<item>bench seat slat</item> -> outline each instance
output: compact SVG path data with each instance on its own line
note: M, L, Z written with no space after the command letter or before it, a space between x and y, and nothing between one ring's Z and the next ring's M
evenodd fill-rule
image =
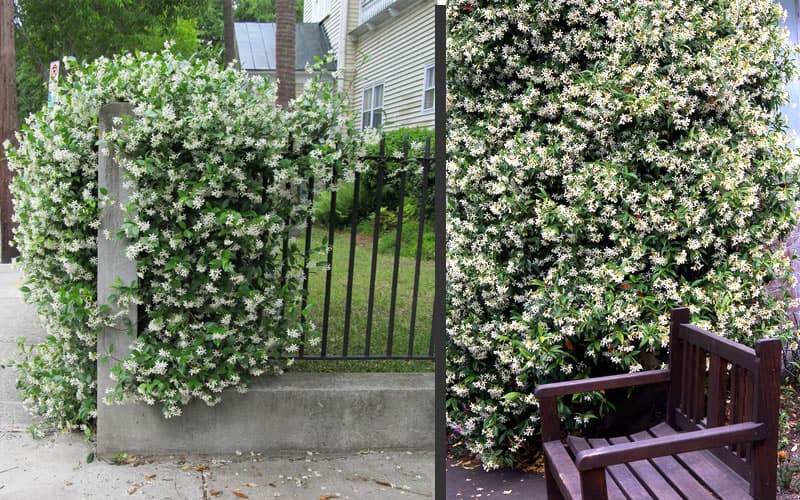
M752 498L749 492L749 485L745 480L720 460L714 454L707 450L681 453L674 456L687 469L693 473L695 477L720 498L727 499ZM650 433L657 437L673 435L678 432L663 422L651 428Z
M685 467L672 456L664 456L651 459L652 463L683 497L695 500L714 500L716 497L688 471L684 468ZM643 441L653 437L647 431L632 434L630 437L632 441Z
M682 500L681 496L672 486L650 462L649 460L639 460L626 463L636 477L650 492L652 496L660 500ZM627 437L616 437L608 440L606 445L620 444L630 442ZM599 442L597 446L603 446Z
M623 491L627 498L645 499L649 499L653 498L645 487L641 483L634 473L631 470L627 464L620 464L607 467L608 473L615 479L619 486ZM600 447L608 445L608 442L604 439L588 439L589 446L593 448Z
M614 467L606 468L606 487L609 500L614 499L625 499L632 498L624 494L614 475L609 471ZM591 447L587 440L579 437L569 436L568 439L568 446L574 457L579 451L592 448ZM648 496L643 498L646 499L651 497Z

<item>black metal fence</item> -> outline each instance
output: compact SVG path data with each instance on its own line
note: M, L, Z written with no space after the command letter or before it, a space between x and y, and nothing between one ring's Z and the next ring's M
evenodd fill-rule
M434 158L431 153L431 138L427 136L422 154L410 155L411 143L406 135L400 155L387 155L385 136L381 139L378 154L362 158L372 164L369 172L355 175L352 186L352 207L348 228L337 227L337 192L330 192L330 210L324 227L314 226L311 217L305 223L305 256L308 263L315 232L326 230L329 249L324 277L324 297L322 302L320 338L318 346L303 345L298 357L302 359L349 360L410 359L434 360L432 324L422 324L419 320L421 310L432 315L433 303L432 285L421 301L420 288L421 272L433 274L433 260L423 260L423 243L426 227L432 227L434 182L433 176ZM355 284L357 269L365 270L367 256L359 249L359 240L364 241L364 206L370 206L372 219L368 283ZM416 251L413 257L401 257L404 222L408 225L406 209L416 205ZM387 263L388 257L379 255L380 238L394 238L394 246L391 258L391 280L379 277L379 267ZM333 325L332 294L344 292L343 321L340 328ZM302 309L306 309L313 277L305 267ZM398 293L398 285L402 275L407 285L410 277L410 296ZM381 217L393 212L393 228L387 230ZM315 196L314 182L310 179L306 192L312 204ZM348 251L345 265L335 263L334 256ZM378 315L378 298L385 299L384 290L388 286L388 312L384 299ZM339 243L349 230L349 246ZM342 272L347 272L343 291L341 287ZM407 274L409 265L413 265L413 279ZM354 316L366 319L355 326ZM360 294L362 300L356 305L353 298ZM336 275L338 288L332 291ZM409 314L399 315L399 308Z

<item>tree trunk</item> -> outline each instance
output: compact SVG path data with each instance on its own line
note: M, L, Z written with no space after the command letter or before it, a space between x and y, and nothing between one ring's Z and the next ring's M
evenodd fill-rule
M232 0L222 0L223 16L224 41L225 63L228 64L236 59L235 35L234 30L234 21Z
M276 20L276 76L279 81L277 103L284 106L295 96L295 54L296 4L295 0L275 0Z
M0 262L7 263L18 254L16 248L9 245L12 239L12 217L13 209L9 187L11 177L1 144L7 140L15 142L14 134L17 128L16 72L14 26L13 22L14 10L13 0L0 0Z

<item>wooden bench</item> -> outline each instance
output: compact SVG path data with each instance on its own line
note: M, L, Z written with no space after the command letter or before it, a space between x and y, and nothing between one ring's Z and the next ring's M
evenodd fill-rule
M778 339L757 340L754 350L691 325L688 308L672 310L670 338L669 369L539 385L534 392L539 401L548 499L680 499L775 499L776 491L781 345ZM569 436L563 444L556 399L563 395L659 383L668 384L666 421L645 431L609 439L587 439Z

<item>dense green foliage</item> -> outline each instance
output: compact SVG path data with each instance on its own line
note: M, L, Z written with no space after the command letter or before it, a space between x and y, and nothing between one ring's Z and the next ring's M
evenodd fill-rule
M414 157L424 157L426 140L430 138L430 157L435 150L435 140L433 130L421 127L408 127L385 132L385 156L390 160L385 163L385 173L382 191L382 206L394 211L398 210L399 204L400 178L399 174L403 169L403 163L391 160L405 156ZM377 169L372 169L363 176L362 190L365 203L360 206L360 212L362 216L369 216L375 209L377 181ZM419 163L412 163L412 168L405 168L408 172L405 193L407 197L421 194L422 171ZM427 180L428 186L425 207L427 217L432 217L433 211L434 189L432 188L434 180L434 169L431 163ZM380 145L373 145L368 151L368 155L378 155L380 151ZM404 145L408 137L409 147L407 152Z
M49 62L69 56L88 61L100 56L107 56L128 51L159 51L167 39L173 43L173 50L187 57L193 54L197 57L222 61L223 22L220 0L181 0L177 1L149 0L142 2L127 0L97 0L90 2L71 0L20 0L15 2L17 21L16 52L17 58L18 113L20 124L28 114L37 110L46 102L45 82L48 77ZM237 21L275 21L274 0L242 0L237 2L233 17ZM298 23L303 19L303 0L298 0Z
M420 213L420 197L422 193L422 166L420 160L403 161L404 157L417 158L424 156L426 140L430 137L430 149L428 156L433 157L434 145L433 131L426 128L402 128L384 133L384 178L381 191L381 205L379 227L380 240L379 251L384 254L394 254L396 229L399 223L401 174L406 171L406 185L402 202L404 227L401 233L400 247L402 256L414 257L416 253L420 215L424 215L424 230L422 246L422 257L432 260L434 249L433 211L435 194L433 161L429 165L425 200ZM381 144L374 144L367 149L368 160L373 166L361 176L358 200L357 228L360 233L372 237L374 232L374 226L377 197L377 175ZM333 223L336 228L350 227L355 206L355 191L353 183L344 183L337 192ZM331 219L331 193L323 192L317 195L314 201L314 217L318 224L327 226ZM406 139L408 139L408 147L406 152Z
M790 262L779 243L797 223L798 170L779 107L787 101L785 82L795 74L793 46L779 24L783 9L771 0L697 2L685 0L573 0L480 2L462 0L449 2L448 78L449 94L448 156L448 428L489 468L513 464L538 446L538 409L533 387L545 382L659 367L667 350L669 310L677 305L689 306L694 323L747 344L767 334L797 346L784 314L791 301L788 294L769 295L765 285L777 278L792 282ZM585 426L605 410L605 395L597 393L565 398L561 416L567 429Z
M239 0L236 2L234 16L236 21L252 21L263 22L275 20L275 0ZM304 0L298 0L296 16L297 22L302 22L303 18Z

